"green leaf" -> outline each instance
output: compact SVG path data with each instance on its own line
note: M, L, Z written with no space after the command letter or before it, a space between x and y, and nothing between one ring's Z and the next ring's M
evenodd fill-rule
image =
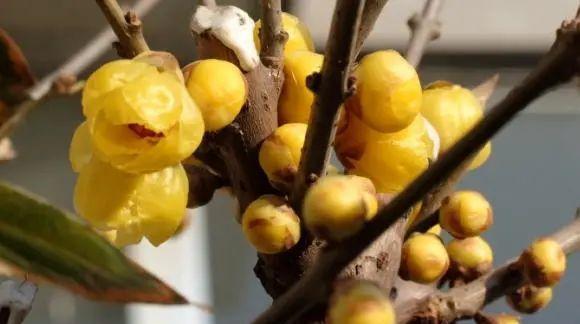
M0 182L0 258L18 270L25 272L33 279L44 279L64 287L74 292L96 300L122 302L140 302L174 304L186 303L185 299L158 279L127 258L116 248L88 227L73 220L66 213L51 206L45 202L7 184Z

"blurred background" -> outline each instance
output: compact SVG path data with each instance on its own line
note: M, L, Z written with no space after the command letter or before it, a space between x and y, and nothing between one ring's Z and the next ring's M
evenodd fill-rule
M193 211L190 231L155 251L147 246L134 248L129 252L149 269L166 279L193 301L211 304L215 311L210 315L191 306L158 308L132 307L91 302L50 286L42 286L32 311L25 324L118 324L247 323L271 302L252 272L256 257L255 252L245 241L232 215L234 203L225 193L218 193L206 208ZM486 165L467 177L460 187L479 190L489 198L495 208L496 224L486 235L494 249L497 265L517 254L536 236L550 232L570 221L580 202L580 127L579 92L572 84L550 94L535 103L494 139L494 151ZM442 37L430 47L420 69L423 85L441 78L472 87L497 72L501 75L500 87L492 99L492 104L522 78L552 42L555 30L563 18L571 17L578 5L578 0L486 0L447 0L441 15L443 26ZM74 130L81 120L80 100L76 97L51 100L34 111L13 137L19 155L17 159L0 166L0 178L20 185L47 198L58 206L72 210L72 194L75 178L67 159L68 146ZM37 76L41 77L51 71L98 32L106 23L93 0L1 0L0 5L0 27L6 29L21 46ZM197 2L188 0L166 0L144 19L146 38L153 49L173 52L183 65L195 59L195 47L188 29L189 17ZM389 48L404 50L408 35L406 19L421 8L424 0L391 0L371 36L364 51ZM579 323L578 294L580 290L580 257L571 257L568 274L555 290L555 298L549 307L535 316L525 317L524 323ZM286 9L297 15L310 27L319 51L323 51L334 2L330 0L285 0ZM220 1L220 4L233 4L246 10L256 18L259 1ZM491 306L490 311L509 311L502 300ZM98 64L115 58L111 50Z

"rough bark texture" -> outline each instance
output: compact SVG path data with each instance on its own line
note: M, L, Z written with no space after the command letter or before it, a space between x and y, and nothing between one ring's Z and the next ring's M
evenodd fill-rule
M245 74L248 85L248 100L232 124L217 132L206 133L200 152L206 152L207 154L196 154L196 156L213 168L218 169L225 167L229 181L238 200L241 212L254 200L261 195L275 192L261 168L258 161L258 153L261 142L274 131L277 126L277 103L283 81L281 72L277 68L271 69L261 64ZM233 52L208 33L197 35L197 45L200 58L215 58L227 60L239 66L239 61ZM223 166L216 167L215 163L207 159L212 156L223 162Z

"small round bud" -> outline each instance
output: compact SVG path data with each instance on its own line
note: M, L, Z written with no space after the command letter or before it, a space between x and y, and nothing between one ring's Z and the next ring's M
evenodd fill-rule
M401 261L400 274L403 279L425 284L434 282L440 279L446 272L449 266L449 257L443 244L438 236L431 234L415 234L407 239L403 245Z
M532 243L523 253L519 259L524 268L525 275L534 286L541 287L552 286L559 282L565 271L566 267L566 256L558 242L548 238L541 238Z
M303 210L303 216L307 229L318 237L333 241L339 241L357 232L364 224L368 220L375 216L378 204L375 196L376 192L371 181L362 177L346 175L333 175L323 177L309 188L304 199Z
M216 131L230 124L236 117L242 108L247 98L247 86L245 77L239 68L235 65L227 61L214 59L207 59L194 62L187 67L187 76L186 85L189 93L201 110L205 125L207 131Z
M389 299L381 289L377 287L374 283L366 281L353 281L340 284L335 291L330 300L328 315L328 322L334 324L392 324L396 323L394 309L391 304Z
M279 127L262 143L259 153L259 161L260 165L266 174L271 184L276 188L288 192L298 170L299 163L301 156L302 147L304 143L307 128L307 124L297 123L290 123Z
M454 193L449 197L444 200L440 209L440 214L439 218L441 226L453 236L457 238L463 238L479 235L490 227L493 223L493 212L490 204L480 193L473 191L459 191Z
M258 252L266 254L274 254L288 250L296 244L300 238L300 221L298 217L284 199L273 195L263 195L248 206L242 216L242 227L245 235Z
M470 281L488 272L492 268L493 262L493 251L487 242L479 236L462 239L454 239L447 245L447 249L451 262L451 271L465 279Z
M412 123L421 109L422 91L419 78L413 66L406 61L399 53L393 50L375 52L365 56L355 70L354 75L356 79L356 92L346 103L345 108L357 116L369 127L379 132L387 133L400 131Z
M507 303L515 310L521 313L530 314L534 313L547 306L552 298L552 288L548 287L541 288L528 284L505 296L506 297Z

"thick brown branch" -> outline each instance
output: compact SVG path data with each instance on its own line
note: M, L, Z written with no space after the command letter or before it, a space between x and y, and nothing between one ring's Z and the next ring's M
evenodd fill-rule
M200 163L194 163L190 164L184 163L184 166L187 173L189 185L188 202L187 204L188 208L195 208L207 204L212 198L216 190L228 185L227 181L218 174L214 172L206 166Z
M318 79L315 89L315 98L313 103L307 132L299 167L292 190L292 198L295 209L299 210L306 190L310 184L324 173L330 154L330 148L334 137L339 108L351 91L352 85L348 82L354 57L355 44L365 0L354 0L350 1L340 0L336 5L326 48L324 61L320 75L313 76Z
M282 62L282 58L284 50L284 46L288 37L287 33L283 31L281 14L282 10L281 0L262 0L262 24L260 30L261 49L260 56L263 64L268 67L279 68Z
M258 318L257 323L280 323L310 307L329 293L330 285L341 271L387 229L393 225L409 209L426 194L451 175L452 172L476 152L519 112L550 89L570 79L577 71L569 67L576 68L577 60L580 55L580 22L576 20L567 23L559 30L557 39L551 49L533 71L499 103L467 134L446 153L414 181L390 203L379 211L375 217L357 234L342 242L325 250L320 256L317 263L284 295L277 299L270 308Z
M367 0L363 9L361 20L358 31L358 35L356 43L355 52L355 57L361 50L364 42L370 33L373 29L374 25L380 14L384 6L387 4L388 0Z
M454 288L446 292L436 292L432 294L421 292L422 297L413 300L407 299L397 300L396 304L398 321L405 324L412 319L435 318L445 323L464 317L471 317L478 313L484 306L522 286L526 282L516 258L486 275L464 286ZM565 253L569 254L580 250L580 219L577 219L550 236L560 244Z
M411 35L406 54L406 58L409 63L416 67L418 66L420 62L428 42L439 38L441 31L441 24L438 17L443 5L444 0L427 0L421 14L415 14L409 19L408 24L411 30Z
M96 1L119 40L119 43L115 43L119 57L132 58L140 53L150 50L143 36L141 22L134 11L128 11L125 15L116 0L96 0Z
M199 149L195 152L195 156L228 180L239 203L240 211L244 210L249 204L261 195L275 192L261 168L258 161L258 151L263 140L273 132L277 126L277 104L283 81L283 73L277 68L270 68L256 60L257 65L250 70L244 72L248 85L248 100L237 117L231 124L217 132L207 132ZM235 52L220 41L215 34L214 26L205 26L201 31L197 15L199 10L208 14L223 14L227 7L205 8L199 6L192 20L192 31L196 39L199 56L203 59L212 58L227 60L241 67L240 61ZM240 26L239 33L247 32L246 26ZM235 8L230 10L235 10L240 14L246 14L239 9Z

